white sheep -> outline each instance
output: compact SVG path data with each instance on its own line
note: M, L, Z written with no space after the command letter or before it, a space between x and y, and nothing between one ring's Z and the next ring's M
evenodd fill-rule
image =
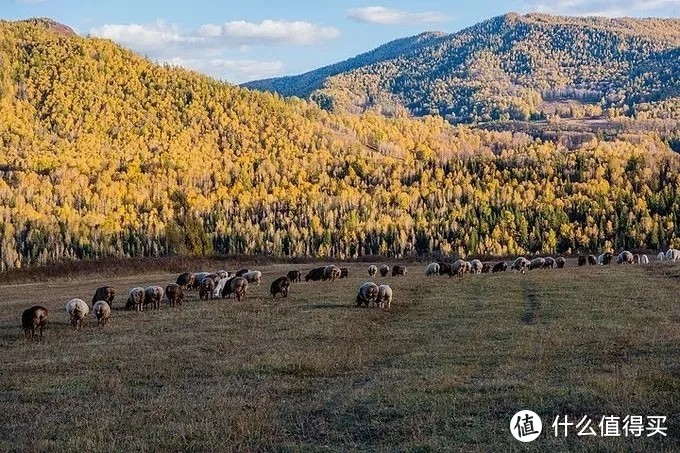
M81 299L74 298L70 300L66 305L66 311L69 316L70 320L70 324L75 328L81 327L84 318L86 317L90 310L88 305Z
M334 281L340 277L342 273L342 272L339 267L338 267L334 265L329 265L324 268L323 274L323 278L321 278L325 281L327 280Z
M665 259L665 253L663 252L659 252L657 255L657 260L660 261L664 261Z
M261 283L262 274L261 271L254 270L256 271L251 271L244 274L241 276L244 278L250 283L253 283L258 285L262 284Z
M393 296L392 288L388 285L383 284L383 285L378 286L378 291L376 299L377 305L382 308L390 309L391 304Z
M92 312L94 317L97 319L98 325L105 325L108 321L110 317L111 313L111 309L108 303L104 300L99 300L94 304Z
M634 255L629 251L623 251L618 255L617 259L617 263L620 264L632 264L634 259Z
M538 257L531 260L529 266L529 270L540 269L542 269L545 265L545 259L541 257Z
M368 272L369 276L373 277L374 276L378 273L378 267L375 265L370 265L368 268Z
M426 276L437 275L439 275L440 271L440 266L438 263L434 262L427 265L425 273Z
M361 306L362 304L367 308L372 301L374 303L377 297L378 293L378 285L372 282L365 282L359 289L356 300L357 306Z
M135 287L130 290L128 298L126 304L126 309L130 309L133 308L137 311L141 311L143 308L143 304L145 296L145 292L144 288L140 287Z
M674 262L680 260L680 250L672 248L670 248L666 253L666 260Z
M470 263L470 269L471 273L476 275L482 273L483 263L478 259L473 259Z
M458 259L451 265L452 273L456 275L461 276L465 273L469 272L471 268L471 263L461 259Z
M649 264L649 259L647 255L646 254L642 254L641 256L640 254L640 263L641 265L645 265Z

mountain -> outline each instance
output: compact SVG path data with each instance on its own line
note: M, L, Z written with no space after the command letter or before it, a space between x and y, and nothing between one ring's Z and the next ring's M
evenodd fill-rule
M56 22L43 19L14 22L0 21L0 271L50 262L88 258L204 254L257 254L289 257L312 256L331 260L371 255L402 257L421 255L509 255L529 253L558 253L607 248L659 248L680 243L680 158L655 131L636 133L628 122L620 121L621 133L610 137L588 137L567 152L559 140L534 140L530 135L451 125L438 115L415 119L402 114L390 119L371 111L358 115L328 112L312 102L233 86L185 69L156 64L107 40L78 36ZM667 65L638 66L640 80L656 80L640 99L646 104L668 96L664 81L677 78L672 66L675 53L664 53ZM405 47L442 40L436 34L401 43ZM393 64L395 58L374 64Z
M677 49L680 44L680 19L616 19L585 17L563 17L540 14L519 15L511 13L478 24L453 34L426 35L437 37L423 42L415 38L397 41L404 44L399 54L375 61L370 58L371 53L358 56L340 73L333 66L299 76L248 83L248 87L276 91L282 94L310 98L326 109L356 113L372 109L390 115L405 109L413 116L439 114L454 123L470 123L513 119L518 120L541 119L555 112L555 107L572 107L574 103L586 108L586 116L600 116L604 110L610 117L631 112L633 104L647 98L657 102L671 100L677 108L678 81L671 71L654 72L669 63L677 68ZM400 49L390 43L385 47Z

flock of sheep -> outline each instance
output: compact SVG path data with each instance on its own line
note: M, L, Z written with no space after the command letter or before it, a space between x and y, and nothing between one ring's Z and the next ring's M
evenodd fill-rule
M242 269L232 274L224 270L215 272L181 273L175 283L168 284L164 290L161 286L135 287L129 291L125 308L142 311L147 307L159 310L163 299L170 306L182 306L185 291L197 290L201 299L225 298L233 296L239 303L245 296L249 284L261 285L262 273L256 270ZM524 257L518 257L510 265L504 260L493 265L476 259L470 261L458 260L452 263L442 262L433 262L426 265L425 274L429 276L438 275L461 276L466 273L475 274L503 272L509 269L523 273L532 269L563 268L567 262L564 257L541 257L530 260ZM357 306L373 306L389 309L393 298L393 292L389 285L378 285L369 281L360 286L356 299ZM92 299L92 313L99 325L105 325L111 315L111 309L116 292L110 285L97 288ZM22 314L22 327L26 335L33 339L38 329L41 339L48 317L48 311L45 307L37 305L25 310ZM349 277L348 268L341 268L334 265L313 268L304 277L305 281L331 281ZM300 282L303 274L298 270L292 270L271 282L270 293L274 299L279 295L286 298L292 282ZM65 305L72 327L78 328L89 313L91 308L83 299L73 298ZM401 265L389 266L384 264L379 267L373 264L368 267L368 276L373 277L379 274L385 278L391 271L393 277L406 275L406 268ZM610 265L614 259L613 253L605 252L597 257L593 255L578 256L578 265ZM617 264L649 264L648 256L624 251L616 256ZM657 255L657 260L680 261L680 250L672 248Z

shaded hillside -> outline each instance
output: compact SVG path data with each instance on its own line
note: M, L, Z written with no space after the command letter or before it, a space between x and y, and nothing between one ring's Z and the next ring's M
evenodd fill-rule
M106 40L79 37L58 32L40 22L0 22L0 269L64 260L109 256L228 253L346 258L375 254L403 257L430 253L502 255L540 251L549 253L624 247L666 247L680 236L680 161L656 135L648 133L606 143L593 138L570 153L554 143L537 141L526 135L453 127L440 117L387 119L371 112L358 116L328 113L312 103L235 87L186 70L156 65Z
M306 85L302 76L270 81L269 87L283 87L281 93L305 96L312 90L311 97L326 109L355 113L376 108L383 113L392 114L404 106L413 115L439 114L454 122L480 122L511 119L518 120L537 119L546 116L541 107L544 101L575 100L598 107L587 114L597 117L605 113L609 116L629 113L625 106L636 102L644 92L653 95L655 103L677 97L677 79L658 77L651 73L639 78L639 67L663 66L671 50L680 46L680 19L619 19L559 17L536 14L525 15L509 14L486 21L454 34L441 36L416 50L408 48L401 54L391 59L367 64L343 73L327 77L319 89L317 79L314 85ZM625 83L632 77L636 83Z

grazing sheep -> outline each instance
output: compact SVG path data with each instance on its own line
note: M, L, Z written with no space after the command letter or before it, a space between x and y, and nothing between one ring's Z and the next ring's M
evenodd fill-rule
M483 263L478 259L473 259L470 263L470 272L475 275L478 275L482 273Z
M147 287L144 291L144 300L143 305L145 306L151 304L151 309L160 309L160 304L164 294L163 288L159 286L154 285Z
M245 274L251 271L248 269L241 269L235 273L236 278L237 277L241 277Z
M366 307L368 307L370 303L374 302L378 294L378 285L372 282L365 282L359 289L356 300L357 306L361 306L362 304Z
M610 252L606 252L598 256L597 260L597 264L602 265L610 265L613 258L613 254Z
M110 286L105 286L97 288L93 297L92 304L93 304L97 301L102 300L106 301L111 308L112 304L115 294L115 289Z
M223 294L225 286L227 285L229 281L229 280L234 277L228 277L219 280L213 292L213 297L225 297Z
M458 276L461 276L465 273L469 272L470 268L471 268L471 264L464 260L458 259L458 260L454 262L451 266L451 270L452 274L454 274Z
M659 252L657 256L657 260L660 261L664 261L665 259L665 253L663 252Z
M443 275L445 274L451 276L455 275L454 274L452 269L452 265L450 263L442 262L435 263L439 265L439 275Z
M520 271L520 273L524 274L530 268L531 262L527 259L524 257L518 257L513 263L511 267L512 271Z
M216 273L218 277L218 279L228 278L230 274L229 273L228 271L224 270L218 270Z
M645 265L649 264L649 259L647 255L646 254L642 254L640 257L640 261L639 261L641 265Z
M638 254L634 254L633 257L633 264L639 264L640 262L640 255Z
M302 274L300 270L292 270L287 273L287 277L289 278L291 282L301 282Z
M538 257L531 260L529 266L529 270L540 269L544 267L545 263L545 259L541 257Z
M552 269L555 267L556 263L555 259L551 257L546 257L545 260L545 262L543 266L543 269Z
M111 308L105 300L100 300L95 303L92 310L93 316L97 319L98 325L102 326L106 324L110 318L111 312Z
M201 300L205 299L206 300L210 299L211 301L213 298L213 293L216 286L214 282L211 278L204 278L201 285L199 292L199 299Z
M329 265L324 268L323 274L323 278L321 278L325 281L330 280L330 281L334 281L339 278L341 274L341 269L334 265Z
M245 297L248 286L248 281L243 277L235 277L229 281L229 293L234 295L235 299L239 302Z
M380 266L379 270L382 277L386 277L388 274L390 270L390 266L384 264Z
M35 330L39 327L40 337L41 339L43 336L43 328L46 326L48 317L48 310L44 307L37 305L24 310L22 314L22 326L24 334L32 340L35 336Z
M179 284L171 283L166 286L165 291L165 295L168 300L169 306L174 307L175 305L182 306L184 296L182 287ZM208 280L204 280L204 284L205 282Z
M341 273L340 274L340 279L344 278L348 278L349 274L348 268L346 267L342 267L344 268L340 268Z
M632 264L634 258L632 253L628 251L623 251L618 255L617 259L617 263L620 264Z
M261 283L262 274L261 271L251 271L244 274L241 276L244 278L250 283L251 283L255 284L259 286Z
M674 262L680 260L680 250L672 248L670 248L666 253L666 260Z
M200 290L200 289L203 279L212 274L209 272L199 272L194 274L194 277L191 288L196 290Z
M586 265L587 261L587 257L582 255L581 254L578 258L578 266L580 267Z
M282 276L273 281L270 287L270 292L273 298L276 298L276 294L281 294L285 299L288 294L288 290L291 284L291 280L286 276Z
M383 284L378 287L378 291L376 299L377 306L383 308L390 309L392 298L393 293L391 287L388 285Z
M376 275L378 271L378 267L375 265L370 265L368 268L368 275L372 277Z
M88 305L81 299L76 298L69 301L66 305L66 311L69 316L70 320L70 324L76 329L82 326L83 319L86 317L90 310Z
M439 275L440 271L440 266L438 263L434 262L427 265L426 270L425 272L426 276Z
M145 297L145 292L144 288L139 287L135 287L130 290L128 299L127 300L125 308L128 309L135 308L136 311L142 311Z
M191 290L194 284L195 278L195 274L188 272L186 272L181 274L177 277L176 284L180 286L187 291Z
M560 269L564 268L566 264L566 258L561 256L555 259L555 263L557 268Z
M484 262L482 268L481 273L484 274L490 273L491 271L491 264L486 262Z
M392 276L394 277L398 276L402 276L406 275L406 270L405 266L399 265L395 265L392 269Z
M318 281L324 279L324 273L326 268L325 266L323 267L318 267L313 269L309 271L305 277L305 281L307 282L310 280L314 281Z
M597 265L597 258L596 256L591 254L592 255L588 255L587 258L588 265Z
M508 265L505 261L503 261L495 264L492 269L492 273L503 272L507 271Z

